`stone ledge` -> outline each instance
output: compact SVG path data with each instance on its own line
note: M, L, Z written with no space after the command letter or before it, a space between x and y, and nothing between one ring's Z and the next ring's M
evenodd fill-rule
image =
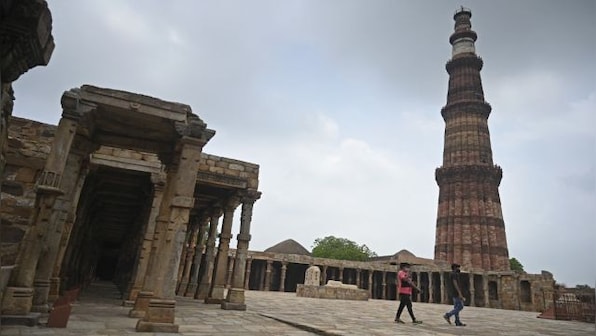
M367 301L369 298L369 294L367 290L350 288L335 286L317 286L298 284L296 293L298 297L303 297L327 299L354 300Z
M39 320L41 316L41 313L30 313L26 315L4 315L0 316L1 324L4 325L19 325L31 327L37 326L39 324Z

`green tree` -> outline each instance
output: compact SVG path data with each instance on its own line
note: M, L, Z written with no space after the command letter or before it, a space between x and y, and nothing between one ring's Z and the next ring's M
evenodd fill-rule
M509 259L510 265L510 267L512 271L520 272L524 272L524 268L522 264L515 258L511 258Z
M372 257L378 256L365 245L359 245L355 242L344 238L340 238L332 236L328 236L323 238L317 238L314 242L312 250L312 256L317 257L344 260L364 261Z

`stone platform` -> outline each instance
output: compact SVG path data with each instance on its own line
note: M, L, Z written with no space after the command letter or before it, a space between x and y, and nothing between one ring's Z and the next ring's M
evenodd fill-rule
M354 285L344 285L340 283L337 285L331 285L319 286L298 284L296 295L299 297L311 298L328 299L351 300L360 300L365 301L369 299L369 294L367 290L359 289Z
M463 329L448 325L440 316L451 307L445 305L414 303L414 311L423 324L415 326L411 324L397 325L392 321L399 302L382 300L352 301L325 300L296 297L295 293L287 293L248 291L246 295L247 312L221 310L219 305L207 305L203 302L181 297L177 297L177 314L176 323L180 325L179 334L151 333L136 333L134 329L138 319L126 317L130 308L121 306L122 301L115 292L111 294L105 293L100 297L92 296L85 290L79 302L73 306L73 314L66 329L53 329L42 327L2 326L1 336L46 335L77 336L117 335L163 336L170 335L195 336L204 335L245 335L249 336L266 335L379 335L502 335L591 336L595 334L595 324L537 319L537 313L516 311L466 307L462 313L462 320L469 325ZM401 318L408 322L407 312Z

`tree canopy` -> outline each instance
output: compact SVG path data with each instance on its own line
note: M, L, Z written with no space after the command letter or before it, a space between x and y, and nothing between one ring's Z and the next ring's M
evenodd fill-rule
M511 258L509 259L510 265L510 267L512 271L520 272L524 272L524 268L522 264L515 258Z
M344 238L340 238L332 236L328 236L323 238L317 238L314 242L312 250L312 256L317 257L343 260L364 261L372 257L378 256L377 254L369 249L366 245L359 245L355 242Z

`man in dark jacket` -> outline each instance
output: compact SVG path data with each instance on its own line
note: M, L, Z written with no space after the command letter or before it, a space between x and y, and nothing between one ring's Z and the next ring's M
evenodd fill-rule
M460 265L456 263L451 265L452 271L450 275L450 279L449 283L450 295L453 297L454 309L447 313L442 317L451 325L451 316L455 316L455 326L465 326L465 324L461 322L459 315L460 311L463 310L464 306L465 297L463 295L461 287L460 270Z

